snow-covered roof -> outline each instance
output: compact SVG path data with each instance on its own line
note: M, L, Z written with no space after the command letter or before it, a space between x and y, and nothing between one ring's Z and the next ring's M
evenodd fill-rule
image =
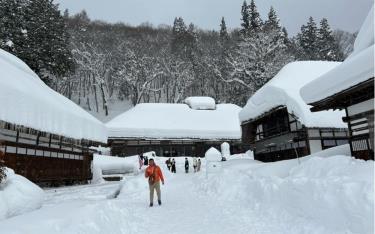
M43 83L40 79L26 64L16 57L0 49L0 120L38 130L76 139L84 139L102 142L107 142L107 131L105 125L67 98L59 94Z
M213 110L216 108L216 104L214 99L210 97L206 97L202 96L202 97L197 96L195 97L190 97L186 98L184 102L190 106L190 108L197 110Z
M115 118L106 124L109 130L109 137L129 138L164 139L239 139L241 138L240 122L239 124L238 114L241 108L233 104L217 104L215 110L195 110L184 104L148 103L138 104L138 105Z
M374 77L374 6L372 8L359 32L354 45L354 51L343 63L305 86L301 90L301 94L304 100L308 103L313 103L324 99Z
M239 115L242 122L258 118L259 117L275 108L282 106L287 107L288 112L298 117L298 120L307 127L330 127L345 128L348 126L341 120L345 113L341 111L327 111L314 113L310 111L310 106L305 103L302 99L300 92L301 87L328 71L341 64L337 62L309 61L301 61L299 62L292 62L283 67L276 76L255 93L249 100Z

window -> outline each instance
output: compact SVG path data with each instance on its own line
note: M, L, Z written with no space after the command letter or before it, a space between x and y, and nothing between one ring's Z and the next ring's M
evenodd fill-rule
M263 128L262 124L260 124L257 126L256 135L256 139L257 141L263 139L264 135L263 134Z

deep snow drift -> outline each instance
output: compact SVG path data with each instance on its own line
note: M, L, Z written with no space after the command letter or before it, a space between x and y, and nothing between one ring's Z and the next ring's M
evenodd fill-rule
M77 186L47 191L48 198L41 209L5 220L0 222L0 229L6 233L154 233L283 233L287 234L314 233L338 234L345 233L373 234L374 228L373 222L374 190L373 176L374 170L374 162L357 160L348 156L348 145L338 147L310 156L302 158L299 163L297 159L270 163L262 163L251 159L245 155L230 155L227 162L222 162L222 172L208 178L205 175L205 159L202 159L202 172L185 174L183 169L184 157L177 158L177 174L169 173L165 166L166 158L156 157L156 161L162 168L167 181L162 188L163 206L148 208L148 188L147 181L142 173L128 177L121 183L121 192L116 199L107 199L109 194L119 188L119 184L111 182L94 185ZM129 163L136 163L137 157L123 159Z
M19 175L15 174L12 169L7 168L6 170L7 177L6 181L0 184L0 220L17 215L19 215L40 208L42 205L44 197L44 193L42 189L25 178Z

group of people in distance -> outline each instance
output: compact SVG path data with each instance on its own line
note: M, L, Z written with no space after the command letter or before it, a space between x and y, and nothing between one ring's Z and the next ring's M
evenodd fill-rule
M170 158L165 161L165 162L169 171L173 172L171 173L176 173L176 162L174 158ZM193 164L194 172L196 172L200 171L201 167L201 160L199 159L193 158ZM189 173L190 164L188 158L185 158L185 163L184 168L185 166L185 172L188 173Z
M171 173L176 173L176 162L174 158L173 157L171 161L171 158L167 159L169 160L165 160L167 161L165 162L169 171L173 172Z
M143 165L148 166L148 161L149 161L147 156L144 156L143 154L139 154L141 155L138 155L139 165L139 169L140 171Z
M198 161L196 158L193 158L193 163L194 173L200 171L201 167L201 161L199 157ZM189 161L186 157L185 159L185 172L188 173L189 173Z

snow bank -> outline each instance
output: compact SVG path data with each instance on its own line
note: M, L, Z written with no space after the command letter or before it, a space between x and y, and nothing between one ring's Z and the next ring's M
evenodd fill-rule
M374 77L374 7L372 7L356 39L353 52L341 65L336 67L319 78L306 85L305 87L301 89L301 94L306 103L313 103L324 99Z
M93 183L99 183L103 181L102 177L103 173L116 174L120 174L133 173L138 172L137 165L138 161L138 157L136 156L125 158L109 156L94 154L93 167Z
M229 143L225 142L224 141L221 145L221 151L222 157L226 157L230 156L230 147Z
M374 184L373 180L374 166L374 161L364 161L345 156L324 155L324 157L312 156L305 158L300 165L296 159L270 163L262 163L252 160L233 160L223 163L223 173L212 178L201 184L197 184L197 190L204 191L206 195L213 196L226 203L239 202L244 209L255 210L260 216L265 215L270 218L274 217L290 225L290 233L298 233L302 232L293 228L304 226L304 233L374 233Z
M44 193L42 189L25 178L19 175L15 174L13 170L7 168L7 177L6 182L0 185L0 220L17 215L18 215L37 209L41 207L44 199Z
M210 97L187 97L184 102L190 106L190 108L197 110L213 110L216 108L216 104L214 99Z
M208 161L221 161L222 157L221 153L216 149L216 148L212 147L205 153L205 159Z
M137 105L133 108L110 121L106 125L109 130L109 136L113 138L119 137L130 138L165 139L182 139L186 138L203 139L230 139L239 140L241 137L240 123L238 118L238 114L241 108L236 105L230 104L221 104L217 105L215 110L195 110L184 104L148 103L144 103Z
M24 63L16 57L0 49L0 103L1 109L0 116L0 120L19 125L76 139L87 139L107 143L107 130L103 124L67 98L59 94L45 85L35 73Z
M299 62L293 62L288 64L280 70L278 74L254 94L249 100L239 115L241 122L257 118L269 111L280 106L286 106L289 113L293 114L298 117L299 121L307 127L330 127L345 128L348 126L342 121L342 117L346 114L342 111L311 112L309 107L303 100L300 93L300 89L305 85L330 70L339 65L341 63L335 62L309 61L303 61Z

